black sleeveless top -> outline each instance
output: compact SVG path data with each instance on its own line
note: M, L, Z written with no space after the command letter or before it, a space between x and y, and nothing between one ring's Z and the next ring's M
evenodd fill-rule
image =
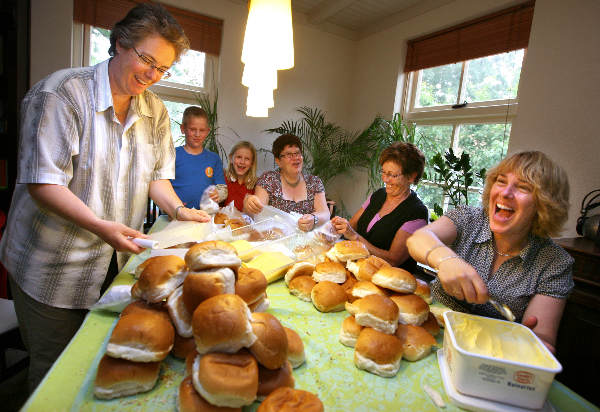
M406 222L419 219L428 220L428 210L418 197L415 192L411 190L410 195L402 202L390 213L384 216L372 226L371 230L367 233L367 227L375 215L379 212L385 201L387 196L385 188L381 188L372 194L369 204L357 222L357 233L378 248L386 250L390 249L393 240L396 233L401 227ZM400 267L412 273L416 268L416 263L410 256Z

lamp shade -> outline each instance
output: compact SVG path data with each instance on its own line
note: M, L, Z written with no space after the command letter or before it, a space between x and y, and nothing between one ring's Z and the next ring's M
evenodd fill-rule
M246 115L256 117L268 117L268 109L274 107L273 90L277 89L277 71L294 67L293 32L291 10L291 0L250 0L249 12L248 16L241 59L245 66L242 78L242 84L248 87L247 109Z

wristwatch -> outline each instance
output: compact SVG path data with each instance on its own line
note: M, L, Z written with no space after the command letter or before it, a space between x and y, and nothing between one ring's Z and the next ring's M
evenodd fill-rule
M317 225L319 220L317 215L313 214L315 213L310 213L313 217L313 227L317 227L315 226Z

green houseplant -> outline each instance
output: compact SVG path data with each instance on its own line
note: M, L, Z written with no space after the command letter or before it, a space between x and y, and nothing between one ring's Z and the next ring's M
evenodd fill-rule
M430 165L433 169L433 175L428 178L440 186L450 205L455 207L461 204L469 205L469 193L470 189L474 188L475 179L479 179L481 187L485 178L486 169L482 169L477 172L473 172L469 154L463 151L458 158L451 147L444 154L438 153L429 161ZM436 202L433 207L435 213L439 216L443 215L443 207Z

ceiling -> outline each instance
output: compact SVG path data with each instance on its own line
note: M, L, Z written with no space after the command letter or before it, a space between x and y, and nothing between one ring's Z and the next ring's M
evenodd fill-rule
M452 2L456 0L291 0L292 4L294 22L314 26L321 30L336 34L349 39L358 40L374 33L388 28L407 20ZM230 0L234 2L247 5L249 0Z

